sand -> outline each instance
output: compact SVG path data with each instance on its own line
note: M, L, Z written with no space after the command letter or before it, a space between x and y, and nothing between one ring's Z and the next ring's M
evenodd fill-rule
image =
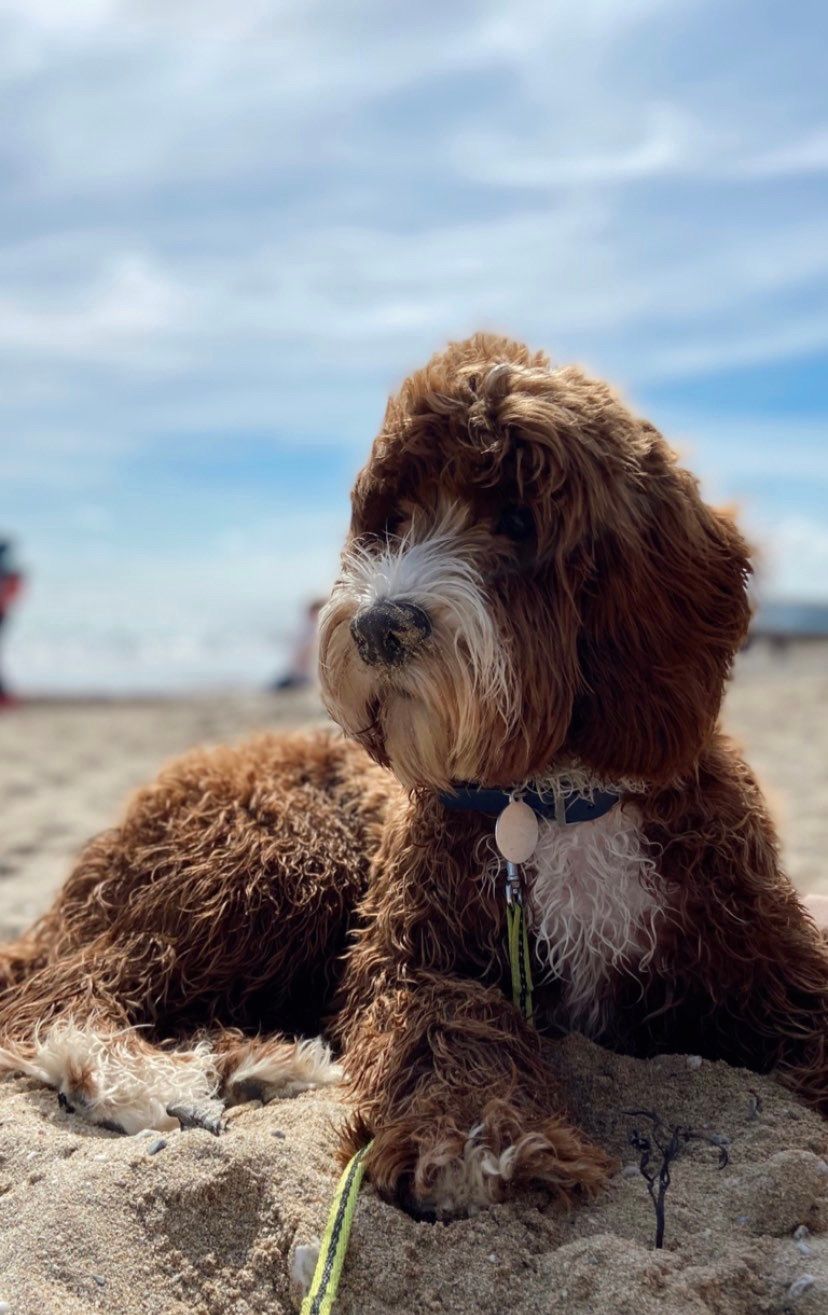
M633 1062L574 1037L549 1053L572 1110L591 1134L618 1153L624 1166L601 1201L564 1213L537 1193L450 1225L417 1222L363 1191L337 1310L342 1315L430 1312L674 1313L678 1315L828 1314L828 1127L772 1080L685 1056ZM90 1127L59 1109L54 1095L25 1078L0 1080L0 1309L19 1315L140 1315L278 1315L298 1309L300 1295L289 1279L294 1250L321 1233L336 1175L331 1158L335 1126L343 1111L334 1089L232 1111L220 1139L199 1130L128 1138ZM114 818L120 798L166 758L193 743L234 739L254 728L306 721L320 715L313 695L277 699L261 696L104 704L34 703L0 717L0 935L11 935L43 907L82 839ZM744 744L773 798L781 823L787 867L802 889L827 889L828 685L824 651L803 650L775 663L759 652L742 661L726 709L726 722ZM655 1132L651 1120L635 1109L658 1114L664 1135L677 1126L696 1133L674 1164L665 1202L665 1247L654 1250L655 1215L631 1137Z

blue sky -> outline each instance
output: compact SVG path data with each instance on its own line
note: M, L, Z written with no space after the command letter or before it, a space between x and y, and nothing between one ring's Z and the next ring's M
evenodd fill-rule
M32 585L9 638L9 667L26 688L123 688L262 679L276 663L302 599L328 587L347 515L347 489L380 418L388 389L444 340L482 326L501 329L608 376L686 452L713 498L736 499L762 548L765 592L813 599L828 597L828 453L825 386L828 349L828 111L823 82L828 10L808 0L784 11L762 0L529 0L401 6L373 0L233 0L1 0L0 14L0 527L16 532Z

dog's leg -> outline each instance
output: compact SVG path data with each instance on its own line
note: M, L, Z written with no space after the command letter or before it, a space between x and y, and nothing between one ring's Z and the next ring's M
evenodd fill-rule
M326 1008L349 910L364 882L370 836L377 830L387 788L356 750L320 734L260 740L234 750L196 751L166 769L157 782L136 794L119 826L89 842L53 906L28 935L8 951L7 989L0 991L0 1063L7 1070L27 1072L56 1088L64 1103L91 1119L130 1131L188 1124L217 1130L221 1101L297 1091L337 1076L322 1043L296 1043L276 1037L244 1043L215 1025L227 1018L257 1027L263 1000L271 1017L301 994L304 1024L311 1028ZM204 1038L174 1048L151 1044L157 1035Z
M339 1081L342 1071L332 1060L329 1048L320 1038L292 1041L278 1036L250 1039L235 1030L221 1031L181 1046L154 1045L140 1030L130 1025L112 1000L93 1003L88 999L68 1001L66 1009L24 1036L12 1036L7 1029L0 1038L0 1072L17 1072L35 1078L56 1090L61 1107L98 1125L132 1134L146 1129L201 1128L218 1134L225 1106L253 1099L271 1100Z
M779 1077L823 1113L828 1114L828 945L779 866L776 838L762 796L744 765L722 746L711 748L694 785L651 799L648 832L661 851L660 866L672 907L661 926L660 943L642 999L633 1006L639 1019L637 1049L692 1049L710 1057L761 1070L777 1069Z
M200 1126L217 1133L222 1106L218 1100L219 1076L216 1057L207 1041L176 1049L151 1045L135 1028L115 1026L113 1019L96 1012L86 1015L69 1011L39 1029L25 1043L3 1036L0 1048L0 1071L22 1073L56 1089L61 1107L103 1127L132 1134L148 1129L166 1130L183 1126Z
M267 1102L275 1098L292 1096L313 1088L335 1084L342 1079L342 1068L333 1061L329 1047L320 1037L290 1041L281 1037L247 1038L236 1032L227 1032L217 1043L222 1090L226 1103L232 1105L255 1099Z
M378 1190L386 1197L403 1201L413 1212L446 1215L470 1212L502 1199L512 1187L535 1183L563 1200L599 1190L613 1169L612 1158L590 1143L563 1116L550 1113L555 1104L550 1072L542 1062L537 1036L497 989L488 989L478 983L426 973L410 976L404 988L379 996L348 1032L344 1062L358 1110L346 1131L343 1149L346 1156L373 1137L366 1167Z
M98 1125L132 1134L148 1128L163 1130L180 1126L172 1110L174 1106L201 1111L200 1123L216 1131L218 1071L211 1047L204 1042L180 1048L154 1046L146 1030L134 1027L133 1002L122 988L138 956L147 954L148 944L136 939L113 945L101 937L82 948L60 954L9 988L0 997L0 1071L26 1074L55 1089L62 1107Z
M595 1192L605 1184L614 1166L610 1156L593 1144L561 1113L552 1075L543 1059L540 1038L500 988L507 974L505 912L500 892L479 880L472 856L486 826L476 817L454 819L447 829L445 812L437 801L415 798L389 822L359 914L362 926L348 955L334 1028L356 1109L342 1141L347 1157L373 1137L365 1168L380 1192L416 1211L449 1215L471 1211L501 1199L514 1187L536 1183L563 1200Z
M340 1081L341 1069L332 1061L329 1048L320 1038L291 1041L281 1037L244 1039L235 1030L207 1036L189 1045L174 1047L152 1045L135 1027L119 1026L98 1011L83 1019L71 1011L39 1029L25 1044L6 1037L0 1048L0 1072L19 1072L55 1088L62 1108L101 1126L131 1134L147 1129L202 1128L218 1135L224 1107L255 1099L267 1101Z
M235 1028L202 1033L190 1043L175 1046L154 1044L149 1031L133 1024L121 966L140 952L140 945L125 946L96 943L48 965L5 993L0 1004L0 1071L25 1073L56 1089L63 1108L98 1124L133 1134L147 1128L202 1127L218 1133L223 1106L258 1097L266 1100L338 1081L341 1072L321 1039L291 1041L279 1036L247 1039Z

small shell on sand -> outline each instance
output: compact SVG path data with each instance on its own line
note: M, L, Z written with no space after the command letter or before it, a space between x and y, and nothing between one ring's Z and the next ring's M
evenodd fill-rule
M792 1283L788 1289L788 1296L795 1300L803 1295L813 1287L816 1281L813 1275L809 1274L803 1274Z

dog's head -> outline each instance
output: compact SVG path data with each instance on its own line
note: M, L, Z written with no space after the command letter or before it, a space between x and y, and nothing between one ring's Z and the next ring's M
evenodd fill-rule
M321 619L321 673L324 698L334 718L407 785L442 786L459 779L504 786L550 773L557 760L577 758L605 778L632 776L665 782L692 762L715 722L728 669L749 622L747 547L730 519L702 502L697 485L653 426L631 414L606 385L571 367L551 369L545 357L506 339L478 335L437 355L390 400L381 432L353 490L351 527L338 580Z

